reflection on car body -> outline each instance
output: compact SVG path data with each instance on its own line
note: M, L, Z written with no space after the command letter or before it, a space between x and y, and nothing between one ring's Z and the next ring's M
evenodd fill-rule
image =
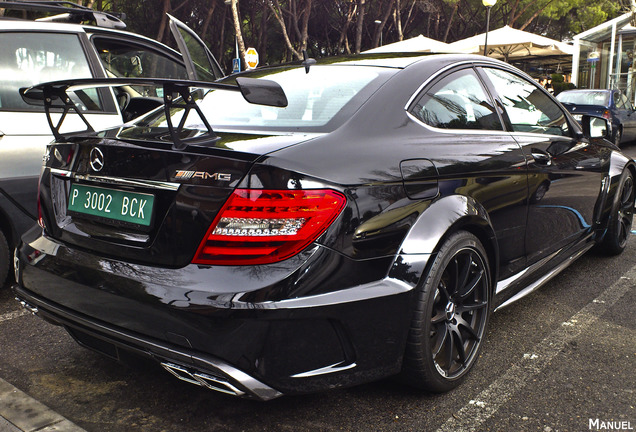
M611 130L611 139L618 147L623 143L632 141L636 139L636 113L629 99L619 90L585 89L563 91L557 95L557 99L564 105L577 121L581 119L584 114L593 115L607 119Z

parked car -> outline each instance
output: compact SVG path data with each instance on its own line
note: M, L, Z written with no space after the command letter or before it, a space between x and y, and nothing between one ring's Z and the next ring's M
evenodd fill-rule
M125 24L114 16L93 11L81 7L59 6L59 2L0 2L0 8L22 9L69 14L62 18L72 22L92 17L101 27L56 22L62 17L56 16L43 22L5 17L0 19L0 68L2 75L0 86L0 288L4 282L10 267L10 251L16 246L21 234L36 222L37 210L36 206L37 182L45 148L53 137L41 108L25 104L17 90L22 87L28 87L41 82L75 78L130 77L151 77L214 80L224 76L212 56L206 69L203 61L194 66L185 63L180 53L158 42L136 34L120 30ZM161 105L163 99L150 88L119 87L113 90L107 89L87 90L72 96L77 101L83 113L98 130L120 124ZM175 20L170 24L174 32L187 32L183 24ZM76 114L70 114L68 126L82 123Z
M631 102L621 91L617 90L582 89L580 90L570 90L559 93L556 97L578 121L583 114L588 114L598 116L605 118L610 122L612 131L611 140L618 146L624 143L636 140L636 113Z
M580 126L551 95L520 71L503 62L471 55L369 55L268 67L235 75L215 83L154 80L163 86L167 106L121 127L95 133L60 137L48 147L40 183L40 225L24 235L15 256L16 296L34 313L65 328L82 345L116 359L130 351L153 359L179 379L229 394L262 400L359 384L397 374L408 384L434 392L448 391L460 384L479 358L491 312L527 295L594 246L609 254L621 254L630 234L634 204L635 163L604 138L609 130L606 119L583 116ZM90 84L71 81L37 86L24 92L26 100L55 103L49 96Z

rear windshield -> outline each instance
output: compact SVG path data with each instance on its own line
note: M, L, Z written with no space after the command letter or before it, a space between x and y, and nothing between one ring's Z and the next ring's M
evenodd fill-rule
M558 100L563 103L570 103L580 105L594 105L609 106L609 92L601 91L587 91L585 92L563 92L556 96Z
M215 129L279 130L286 131L330 131L346 121L397 69L357 66L333 66L312 66L308 74L303 67L283 68L275 70L265 70L266 76L256 70L251 76L260 77L278 82L284 90L288 100L288 107L280 108L247 103L239 92L223 90L208 91L199 103L204 114L210 125ZM145 119L140 125L159 126L167 126L162 114ZM199 128L201 123L197 115L190 115L186 123L186 127ZM174 124L178 124L182 114L180 110L175 112L172 118Z

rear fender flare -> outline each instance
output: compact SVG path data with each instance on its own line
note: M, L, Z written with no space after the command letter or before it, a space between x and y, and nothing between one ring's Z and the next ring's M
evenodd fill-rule
M459 230L466 230L477 236L487 251L490 265L493 284L497 280L498 268L498 246L489 216L485 209L473 198L461 195L454 195L445 197L434 202L422 213L405 238L388 276L399 279L415 288L431 264L432 259L439 249L448 235Z

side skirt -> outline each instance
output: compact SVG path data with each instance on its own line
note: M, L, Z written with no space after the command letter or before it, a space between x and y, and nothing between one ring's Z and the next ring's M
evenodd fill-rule
M531 279L529 283L525 285L516 293L496 307L495 311L505 307L535 291L553 278L593 247L597 243L589 241L583 244L583 247L579 248L557 264L547 272L542 274L536 279ZM496 297L504 297L503 292L520 283L525 277L529 277L536 274L543 266L550 266L551 262L558 259L565 251L562 249L539 261L507 279L498 282L496 288Z

